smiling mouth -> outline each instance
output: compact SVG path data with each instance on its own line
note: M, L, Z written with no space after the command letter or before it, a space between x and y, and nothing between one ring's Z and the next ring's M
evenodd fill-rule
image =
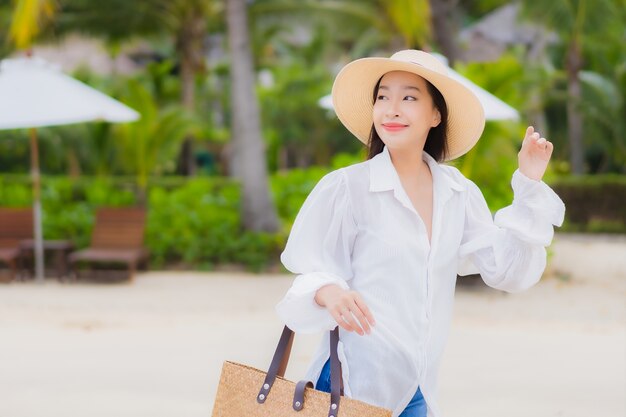
M393 132L395 131L399 131L407 127L408 127L408 125L393 123L389 123L391 124L382 124L382 126L385 130Z

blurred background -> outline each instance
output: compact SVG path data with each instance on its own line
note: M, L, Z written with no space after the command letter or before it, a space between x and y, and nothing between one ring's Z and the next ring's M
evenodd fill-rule
M455 165L480 186L493 211L511 202L509 182L525 127L530 123L556 145L548 181L567 203L567 221L561 231L625 233L626 161L626 56L624 0L581 1L561 0L552 2L483 0L309 1L267 0L248 1L228 16L227 2L203 0L92 1L88 0L0 0L0 59L30 54L57 65L66 73L135 109L142 116L138 122L121 124L99 122L39 129L44 239L69 239L79 248L88 244L98 206L144 206L147 210L146 239L151 268L211 269L219 265L236 264L255 271L277 267L277 257L300 205L317 180L330 170L364 160L364 147L343 128L333 112L319 103L329 93L335 73L348 61L365 56L385 56L404 48L419 48L443 54L454 69L519 111L519 120L489 121L479 144ZM28 129L0 130L0 206L28 206L32 200ZM242 54L229 51L229 39L245 43Z
M399 49L416 48L442 54L451 68L517 110L517 117L488 121L478 146L453 164L480 186L493 212L512 201L510 181L526 126L531 124L556 146L546 181L566 203L566 220L550 249L546 283L514 301L466 279L459 297L450 361L443 370L442 402L451 415L623 416L626 409L625 277L626 229L626 7L624 0L175 0L0 0L0 60L37 59L126 105L140 114L135 122L110 123L98 118L89 123L0 129L0 256L0 280L10 284L0 287L0 389L1 416L129 415L196 416L209 414L222 360L230 358L266 368L281 328L272 310L292 280L278 260L299 207L318 180L331 170L365 160L365 148L340 123L327 103L334 77L344 64L363 56L389 56ZM34 284L33 223L27 221L17 249L8 248L17 237L1 235L17 224L7 216L33 205L39 180L31 172L36 141L41 175L41 219L48 277L79 279L71 285L51 280ZM118 224L97 212L114 207L140 212L138 236L122 255L101 255ZM295 354L293 377L300 377L315 346L311 338ZM81 280L76 267L93 272L81 277L123 283L103 286ZM136 267L150 270L130 279ZM104 273L94 263L104 259ZM122 244L135 238L122 234ZM516 359L510 352L529 354Z

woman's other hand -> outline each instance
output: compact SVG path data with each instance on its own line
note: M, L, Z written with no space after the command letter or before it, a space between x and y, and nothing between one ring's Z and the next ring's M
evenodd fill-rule
M322 287L318 290L315 296L316 303L329 311L340 327L347 331L356 331L359 335L370 334L371 328L375 323L374 319L369 309L361 297L356 291L346 290L335 284L330 284Z
M533 127L529 126L526 131L525 137L523 141L521 149L518 154L518 162L520 172L529 178L537 181L541 180L545 172L553 151L553 144L541 136L539 132L535 132Z

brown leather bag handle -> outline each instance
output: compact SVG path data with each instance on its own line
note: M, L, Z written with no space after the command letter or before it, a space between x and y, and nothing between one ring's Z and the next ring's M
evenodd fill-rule
M277 376L284 377L290 355L294 337L294 332L285 325L264 382L257 396L257 402L261 404L265 402L270 391ZM340 397L343 395L343 383L341 369L341 364L339 360L337 351L339 339L338 326L330 332L330 350L331 372L331 403L329 409L329 417L336 417L339 410ZM294 408L297 412L303 408L304 389L308 386L307 381L300 381L297 386L294 398Z

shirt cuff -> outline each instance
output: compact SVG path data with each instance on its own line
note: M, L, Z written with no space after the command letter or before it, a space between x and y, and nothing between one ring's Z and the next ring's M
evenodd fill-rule
M500 210L496 214L494 219L495 225L511 230L521 239L528 242L548 246L552 239L554 231L553 226L560 226L563 222L565 210L565 204L550 187L542 181L536 181L525 176L517 169L513 175L511 183L514 193L513 204Z
M347 282L339 276L330 273L322 272L313 272L304 274L298 275L285 296L276 306L276 311L281 320L292 330L298 333L314 333L322 331L329 331L335 328L337 324L335 320L325 307L320 306L316 303L315 298L316 292L322 287L326 285L333 284L339 285L342 289L349 289Z
M518 202L527 207L532 211L534 215L545 219L555 226L561 226L564 220L565 206L563 202L557 194L544 182L531 179L518 170L514 172L512 179L512 186L514 193L514 199L513 204Z

